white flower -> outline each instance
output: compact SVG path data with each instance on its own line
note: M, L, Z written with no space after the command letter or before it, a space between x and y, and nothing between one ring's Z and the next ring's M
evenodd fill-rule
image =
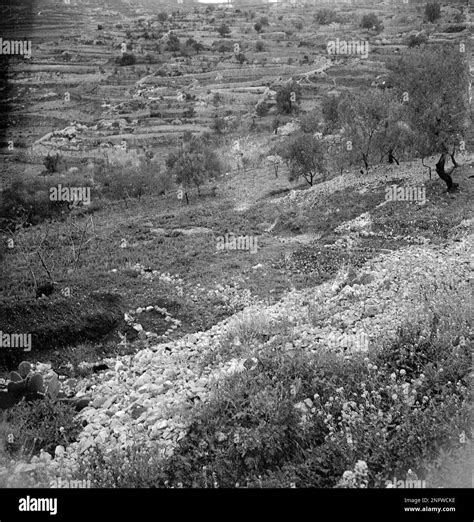
M368 467L366 462L362 460L358 460L354 468L355 472L358 474L363 474L363 475L367 474L368 470Z
M353 471L348 470L344 472L342 477L339 483L342 487L350 487L350 488L354 487L355 483L355 476Z

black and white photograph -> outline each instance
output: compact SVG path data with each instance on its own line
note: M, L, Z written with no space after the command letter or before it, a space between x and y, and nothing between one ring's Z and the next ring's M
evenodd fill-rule
M474 3L464 0L0 0L0 521L44 520L223 521L470 521L474 518L469 499L474 483L472 440L474 199L473 34Z

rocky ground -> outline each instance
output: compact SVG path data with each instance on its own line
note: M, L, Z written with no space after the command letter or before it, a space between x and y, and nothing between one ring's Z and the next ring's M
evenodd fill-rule
M459 299L468 294L473 249L472 218L461 222L453 232L452 239L441 244L415 244L376 256L359 269L340 269L335 278L315 287L291 291L270 307L252 298L243 311L220 322L208 330L188 335L174 341L158 343L149 337L147 347L136 354L105 359L108 370L75 381L75 397L88 397L92 402L78 414L83 426L77 441L65 447L58 445L54 455L42 454L30 463L15 463L7 480L11 486L40 472L43 477L50 476L68 478L75 472L84 452L98 444L109 451L139 443L156 447L165 456L171 454L176 445L184 436L198 404L206 401L225 374L250 371L258 361L251 349L242 347L232 334L238 323L250 319L259 321L268 332L267 343L271 344L275 333L284 325L291 333L293 341L285 345L285 351L302 346L312 351L333 350L345 357L369 350L395 337L398 327L415 322L423 328L429 328L430 305L442 301L446 288L456 288ZM369 212L338 227L334 232L355 248L361 239L373 234ZM309 202L315 193L328 191L327 184L295 195ZM233 355L223 356L221 347L230 339L233 346ZM37 368L48 380L49 365L41 365ZM135 311L134 324L138 324L140 313L148 310L145 306ZM328 182L334 191L339 187L338 179ZM166 311L161 310L169 319L170 329L174 321ZM171 279L179 287L179 278Z

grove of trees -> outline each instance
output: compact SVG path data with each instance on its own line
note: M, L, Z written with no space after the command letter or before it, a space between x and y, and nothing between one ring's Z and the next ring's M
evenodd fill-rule
M467 54L461 45L423 46L410 49L396 61L389 64L390 74L387 82L391 87L384 90L374 88L361 92L347 91L339 96L324 96L321 102L322 122L315 111L304 115L301 120L301 133L289 137L284 144L281 155L290 166L290 176L294 179L302 176L311 186L321 174L323 179L329 165L359 165L367 172L372 165L385 161L398 164L400 159L414 156L422 159L437 154L436 172L445 183L449 193L458 188L451 176L458 165L455 155L464 149L464 139L470 124L469 113L469 70ZM292 110L292 105L288 101L294 85L288 85L278 91L277 102L279 112L289 114ZM336 147L328 151L327 141L321 140L320 135L335 134L338 138ZM448 170L445 163L450 159L453 166Z

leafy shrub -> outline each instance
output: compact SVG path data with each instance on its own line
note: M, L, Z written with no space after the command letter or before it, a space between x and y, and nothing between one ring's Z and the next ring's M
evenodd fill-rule
M132 53L125 52L119 57L117 57L115 61L118 65L123 66L127 66L134 65L136 62L136 58L134 54Z
M372 29L376 31L377 32L381 32L383 29L383 25L381 21L379 19L374 13L370 13L363 16L360 23L360 27L364 29L370 30Z
M256 50L257 52L261 52L264 51L265 47L263 42L260 39L256 44Z
M244 54L242 53L240 53L236 55L236 60L240 63L238 64L243 65L244 62L247 61L247 60Z
M409 48L411 48L419 46L426 43L428 41L428 37L425 34L421 33L420 34L414 35L410 35L410 36L407 41L407 44Z
M259 117L263 117L267 115L269 111L269 107L267 103L264 101L263 101L259 103L256 108L256 113Z
M314 16L315 19L318 24L322 25L326 25L330 24L334 22L338 22L339 20L337 13L333 10L329 9L321 9L317 11L317 12Z
M50 174L54 173L58 171L58 167L61 161L61 157L59 153L58 154L52 155L48 154L43 160L43 163L45 167L46 171L46 173Z
M220 36L223 37L227 37L230 35L231 31L231 30L227 23L223 23L216 29Z

